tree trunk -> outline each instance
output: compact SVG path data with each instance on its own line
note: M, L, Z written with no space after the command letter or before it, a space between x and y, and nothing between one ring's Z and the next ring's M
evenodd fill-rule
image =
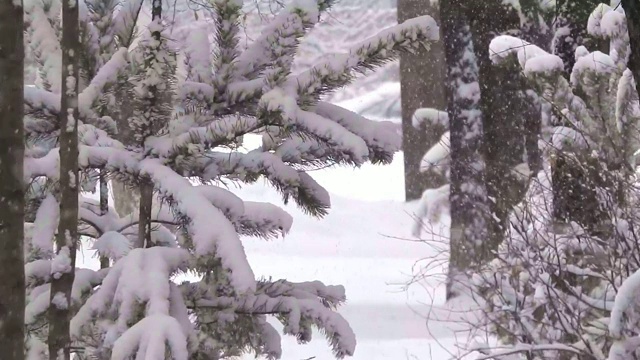
M56 241L56 255L62 264L70 265L56 269L52 268L53 275L51 283L49 315L49 328L48 343L50 360L70 359L70 335L69 324L70 320L71 294L75 273L76 244L79 238L78 233L78 198L79 184L78 161L78 92L80 44L79 39L79 16L78 5L76 1L62 1L62 37L61 41L62 61L60 124L60 182L59 186L60 204L60 219Z
M488 217L489 243L489 250L495 250L502 241L506 228L509 214L514 205L519 202L523 192L523 185L511 170L524 161L524 138L523 119L526 115L527 106L524 96L523 82L516 63L500 66L493 64L490 58L489 47L492 39L510 30L518 29L520 25L518 14L500 0L485 0L481 2L469 2L468 15L470 20L474 46L479 69L479 81L481 85L481 104L484 135L483 144L483 153L486 164L486 185L489 198L489 206L492 216ZM501 14L497 20L495 14ZM491 259L479 259L486 262Z
M640 96L640 3L636 0L622 0L621 2L626 15L627 21L628 31L630 39L630 46L631 50L629 58L628 67L631 71L636 82L636 91Z
M445 111L446 105L444 93L444 84L445 72L443 43L435 42L428 51L421 48L413 54L403 53L400 57L400 68L402 119L405 179L405 197L407 201L419 199L424 191L429 188L437 188L443 185L446 180L442 176L432 173L420 173L419 168L422 157L430 148L438 142L443 132L430 128L428 123L426 129L415 129L412 124L412 117L415 111L420 108L433 108ZM431 0L398 0L398 23L422 15L429 15L438 20L438 9L430 5Z
M21 1L9 0L0 0L0 181L0 197L2 204L2 211L0 215L0 262L2 266L2 278L0 282L0 350L3 359L12 360L24 359L24 343L25 285L23 240L24 236L24 209L25 187L23 177L24 142L23 127L23 95L24 77L23 10Z
M153 185L146 183L140 184L140 205L139 212L138 235L137 242L133 248L142 248L151 246L151 225L152 227L151 219L152 211L153 189Z
M108 198L109 196L108 183L108 179L106 175L106 170L101 170L99 175L100 195L100 214L103 216L108 214L109 208ZM100 268L103 269L110 267L110 261L108 257L100 257Z
M466 271L473 268L482 259L488 258L484 241L487 236L487 196L484 181L485 166L481 154L481 148L483 133L478 68L468 19L465 15L465 0L450 0L441 2L442 30L447 70L446 95L450 129L451 167L451 191L450 195L451 213L450 256L447 289L447 298L451 299L465 291Z
M138 236L136 247L142 248L151 246L151 225L153 194L153 185L149 179L143 179L139 186L140 196L139 213ZM162 0L153 0L152 7L152 21L161 21L162 15ZM158 98L160 94L156 86L151 86L149 92L152 93L150 107L158 106L157 102L164 100ZM159 31L155 31L150 35L160 44L162 35ZM144 147L144 143L145 137L140 145ZM148 67L153 65L147 64Z

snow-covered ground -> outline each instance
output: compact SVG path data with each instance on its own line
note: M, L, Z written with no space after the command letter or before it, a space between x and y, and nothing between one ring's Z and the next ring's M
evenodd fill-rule
M418 260L433 257L438 252L428 245L413 240L410 234L415 203L404 204L402 154L398 154L393 164L386 166L366 165L359 169L331 168L312 172L312 176L332 194L332 209L324 219L314 219L301 212L294 204L284 205L276 191L261 183L233 190L245 200L270 201L286 209L294 217L294 224L290 233L283 239L268 241L248 238L244 243L249 259L257 276L287 279L293 281L320 280L327 284L341 284L346 287L348 302L340 311L350 323L359 341L354 359L370 360L421 359L446 359L451 357L448 351L454 351L455 338L450 325L434 321L427 324L425 319L434 305L441 305L445 297L441 277L430 277L408 286L413 277L427 264ZM333 359L330 348L321 334L316 334L311 344L298 345L293 337L283 337L283 359ZM91 251L85 249L78 260L86 266L97 266ZM446 232L446 223L432 229L437 232ZM441 266L436 266L428 275L441 273Z
M319 220L308 217L292 205L285 206L294 218L294 224L290 234L284 239L268 242L253 240L245 242L245 247L254 270L258 276L271 276L295 281L320 280L328 284L341 284L346 287L348 302L340 311L350 323L359 339L354 359L427 359L449 357L443 346L452 350L455 340L450 326L431 322L427 327L425 319L433 304L443 304L444 290L439 277L408 285L423 265L418 260L432 257L435 250L423 243L412 241L411 232L415 203L404 204L402 156L398 156L393 164L384 167L367 165L359 169L339 168L322 170L311 174L332 194L332 209L324 219ZM283 359L332 359L331 350L319 333L311 344L297 345L294 338L285 338ZM245 199L269 201L282 205L277 194L273 190L260 186L252 186L239 191ZM436 274L442 269L435 268L432 273Z

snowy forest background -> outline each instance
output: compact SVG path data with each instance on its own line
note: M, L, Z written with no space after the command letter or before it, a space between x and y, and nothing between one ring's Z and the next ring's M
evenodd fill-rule
M166 359L433 359L637 359L640 355L640 265L637 157L640 147L638 80L640 76L640 3L633 0L363 0L0 0L0 357L13 360Z

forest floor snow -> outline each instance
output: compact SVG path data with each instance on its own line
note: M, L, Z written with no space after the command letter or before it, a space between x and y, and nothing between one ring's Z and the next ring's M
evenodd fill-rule
M359 169L332 168L311 172L312 176L330 192L332 204L329 214L324 219L315 219L306 215L293 204L284 205L275 190L262 183L232 190L245 200L269 201L286 209L295 218L291 232L283 239L271 240L245 239L244 244L247 255L257 277L284 278L291 281L304 281L319 280L327 284L341 284L345 286L348 301L339 311L350 323L358 340L354 360L448 359L459 352L456 348L456 328L452 322L434 320L434 316L440 319L449 315L444 306L444 282L440 275L446 265L446 255L440 251L446 244L432 245L415 240L411 235L414 211L418 204L404 202L402 154L398 154L394 162L387 166L375 166L368 164ZM316 333L310 344L298 345L294 337L283 337L283 359L290 360L314 359L321 360L333 359L330 348L321 333ZM81 267L97 267L97 261L86 245L78 258ZM433 227L434 238L448 233L448 218Z

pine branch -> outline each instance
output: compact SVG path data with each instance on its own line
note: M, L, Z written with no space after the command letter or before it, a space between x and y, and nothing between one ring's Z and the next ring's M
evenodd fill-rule
M112 30L117 40L116 42L118 47L122 47L129 48L134 40L136 33L136 26L141 9L143 4L143 0L133 0L129 1L125 1L124 4L116 14L113 19L113 25Z
M354 73L363 73L393 60L403 51L411 51L421 44L427 47L429 43L439 39L439 29L432 17L425 16L412 19L386 30L354 47L348 54L335 55L331 58L288 80L288 85L296 90L300 107L305 109L314 105L322 95L348 84L354 79Z
M213 3L215 8L214 19L216 26L216 43L218 47L217 53L215 58L212 84L214 89L212 104L215 111L222 111L226 102L227 86L237 78L237 73L234 62L238 56L238 47L239 17L242 6L242 2L237 0L214 0Z

